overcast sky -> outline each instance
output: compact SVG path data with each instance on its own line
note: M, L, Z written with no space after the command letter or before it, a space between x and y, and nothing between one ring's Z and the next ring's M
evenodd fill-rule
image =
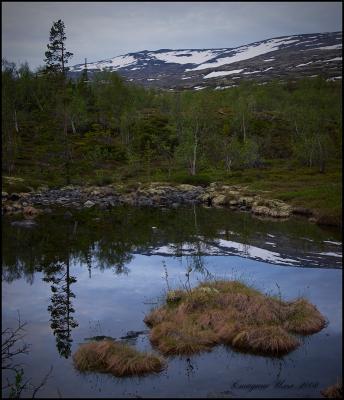
M91 62L113 57L117 55L143 50L155 50L163 48L179 49L233 47L273 37L303 33L312 33L338 31L342 31L342 2L173 2L18 2L2 2L2 57L17 63L27 61L32 69L44 64L44 54L49 38L49 32L53 22L61 19L65 22L67 39L66 44L67 49L75 54L69 65L83 62L85 57Z

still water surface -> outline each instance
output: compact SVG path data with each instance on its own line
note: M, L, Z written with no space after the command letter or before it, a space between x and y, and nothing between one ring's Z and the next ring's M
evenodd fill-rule
M30 353L19 358L24 364L25 377L30 377L37 385L52 365L54 369L48 382L40 391L37 397L294 397L321 397L320 390L336 382L341 375L342 296L341 235L337 231L325 230L304 220L295 218L282 222L260 220L248 214L221 209L194 208L171 210L145 209L118 207L108 212L92 210L73 212L73 217L64 218L65 210L56 210L53 214L39 216L35 225L27 227L14 223L13 218L3 218L2 321L3 327L15 327L18 309L22 320L28 322L25 340L31 344ZM317 334L306 337L299 348L280 359L238 353L228 347L218 346L210 352L190 357L172 357L168 359L168 368L159 374L138 378L117 378L102 374L80 374L73 367L71 355L86 338L102 335L118 338L125 337L129 331L144 332L126 340L140 349L151 350L143 318L155 304L160 301L167 288L166 278L170 287L180 287L185 281L186 267L192 267L191 284L207 277L240 279L268 293L281 294L285 300L305 295L328 318L328 326Z

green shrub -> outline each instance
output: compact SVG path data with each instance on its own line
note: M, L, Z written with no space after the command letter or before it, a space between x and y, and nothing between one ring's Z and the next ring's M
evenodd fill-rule
M193 176L188 174L180 173L181 174L177 174L172 177L171 178L172 181L179 183L194 185L200 185L205 186L209 185L212 181L211 177L207 174L198 174Z

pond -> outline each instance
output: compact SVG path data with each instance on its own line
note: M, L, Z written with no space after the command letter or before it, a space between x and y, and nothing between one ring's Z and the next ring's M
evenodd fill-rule
M317 397L321 397L320 390L336 382L341 376L342 300L342 240L340 232L319 227L302 218L294 218L284 221L258 219L248 213L201 207L170 209L117 207L107 211L91 209L82 211L56 209L53 213L37 217L33 224L21 224L12 217L3 217L2 234L2 326L15 329L19 310L21 320L27 322L25 341L31 345L29 354L18 356L16 361L24 363L24 378L31 378L33 384L39 384L52 365L53 372L36 397ZM147 327L143 321L144 316L161 300L168 288L176 288L185 285L187 268L191 269L190 280L192 285L205 278L239 279L269 294L280 294L286 301L302 295L311 301L328 320L326 328L316 334L303 338L301 346L284 357L274 358L240 353L226 346L215 347L212 351L188 357L169 357L167 369L160 373L138 378L119 378L99 373L81 374L73 368L72 355L87 338L103 335L114 337L128 342L139 349L151 350ZM3 374L3 379L11 375Z

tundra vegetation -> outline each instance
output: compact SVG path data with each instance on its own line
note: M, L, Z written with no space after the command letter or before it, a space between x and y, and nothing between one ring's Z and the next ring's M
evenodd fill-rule
M297 348L301 344L297 336L316 333L325 327L326 321L316 307L303 298L299 298L293 301L283 301L280 296L268 296L249 286L239 281L216 280L200 283L196 288L185 287L185 289L168 291L165 304L151 311L144 319L145 323L151 328L150 337L151 342L163 355L187 355L209 350L214 346L220 344L230 345L234 350L273 356L282 356Z

